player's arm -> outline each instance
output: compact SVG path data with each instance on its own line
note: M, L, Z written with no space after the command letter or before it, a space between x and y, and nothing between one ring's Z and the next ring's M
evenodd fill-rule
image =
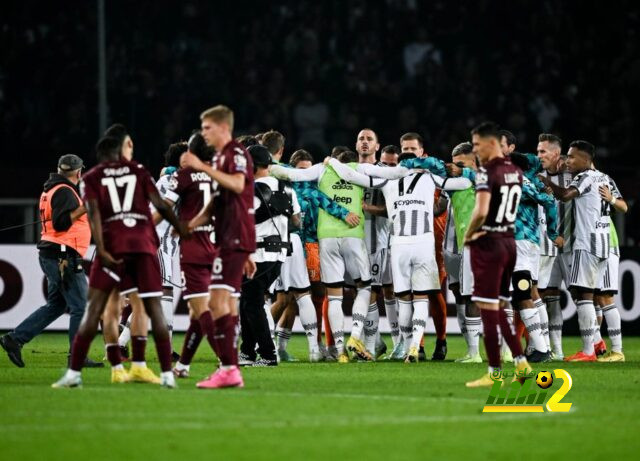
M386 179L391 180L395 179L399 179L411 173L411 170L402 166L392 167L383 167L375 165L369 164L358 164L357 171L371 177Z
M157 212L173 226L179 234L181 238L188 238L189 234L186 225L180 222L174 212L171 206L161 198L156 188L150 191L149 192L149 198L151 201Z
M89 199L85 201L89 223L92 235L96 248L96 253L102 264L106 267L112 268L114 266L123 262L122 260L116 260L106 249L104 243L103 232L101 220L101 215L99 209L97 199Z
M416 158L406 159L400 162L401 166L411 169L424 169L429 171L435 175L442 177L447 177L447 171L445 165L443 161L434 157L427 157L425 158Z
M445 212L446 212L448 204L448 199L442 193L440 196L434 204L433 212L436 217L441 215Z
M464 177L450 178L440 178L442 177L432 175L432 178L436 186L444 190L450 191L463 190L467 189L473 185L470 180Z
M464 239L465 244L472 242L486 233L487 232L481 232L480 230L485 221L488 214L491 198L491 193L487 190L482 190L476 192L476 200L475 205Z
M351 212L346 208L342 206L318 189L308 189L308 199L317 207L321 208L335 218L343 220L352 227L358 226L360 220L359 216Z
M163 221L165 219L163 217L154 207L154 211L152 213L152 218L154 225L156 225ZM165 197L164 200L172 210L176 203L170 200Z
M619 192L615 183L611 183L611 187L605 186L600 186L599 191L601 198L607 202L617 211L623 213L627 213L628 209L628 205Z
M374 178L360 172L354 170L345 164L343 164L333 157L328 163L332 166L340 178L346 181L359 186L367 188L380 188L384 186L387 181L379 178Z
M182 168L191 167L197 170L205 173L219 184L220 186L237 194L242 193L245 187L246 178L245 174L241 172L231 173L227 173L214 169L213 166L209 165L201 160L195 155L189 152L185 152L180 159L180 164Z
M209 201L200 211L188 224L188 229L191 231L197 227L203 226L211 222L211 219L213 215L214 205L214 201L212 197Z
M316 164L311 167L306 169L289 168L281 165L272 165L269 171L271 175L278 179L296 182L303 181L318 181L324 169L324 164Z
M555 184L547 177L540 175L536 176L546 187L550 188L554 196L559 200L566 202L572 200L580 195L580 191L573 183L566 188L560 186Z
M542 202L541 202L546 218L546 235L559 247L563 247L564 239L558 233L558 226L559 222L558 215L558 208L555 200L547 193L542 193L541 196Z
M364 211L372 215L382 217L388 217L387 210L386 206L382 205L372 205L365 203L364 202L362 207Z

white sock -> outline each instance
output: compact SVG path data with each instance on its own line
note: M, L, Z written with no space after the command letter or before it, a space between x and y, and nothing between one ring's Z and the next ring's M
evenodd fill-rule
M541 330L542 336L546 346L545 352L551 350L550 345L549 324L549 320L546 306L542 299L540 298L534 301L534 305L538 310L540 320Z
M511 352L506 341L504 341L500 330L499 333L499 338L501 350L501 357ZM513 325L514 319L514 313L513 308L510 303L508 306L503 309L505 313L508 321Z
M594 325L597 321L594 305L592 300L580 300L576 302L577 307L578 319L580 332L583 344L583 353L590 355L594 355L593 333Z
M370 353L375 357L376 341L378 334L379 316L379 312L377 302L374 302L369 305L364 328L364 343L367 350Z
M111 367L113 371L114 370L121 370L125 368L123 367L122 363L119 364Z
M169 336L170 340L172 339L173 321L174 316L174 312L173 295L162 295L161 300L161 305L164 318L169 332Z
M271 305L269 302L265 301L264 306L264 308L268 322L270 333L272 339L275 339L275 323L273 317L271 313Z
M76 371L69 368L68 370L67 368L66 374L65 374L67 378L73 379L81 376L81 371Z
M559 296L546 296L545 301L548 309L549 325L549 333L552 349L555 355L563 356L562 341L562 332L563 320Z
M467 353L471 356L476 356L479 352L479 340L482 327L481 317L473 317L465 316L465 323L467 331L468 343L467 345L468 347Z
M369 286L364 288L358 289L357 294L352 307L352 326L351 337L360 340L363 338L363 332L368 312L369 301L371 296L371 290Z
M456 304L456 311L458 323L462 335L468 347L468 337L465 320L466 306L465 304Z
M308 340L309 350L311 351L315 351L319 350L318 345L318 325L315 307L312 301L310 294L306 294L297 299L297 302L299 310L299 317Z
M147 368L146 361L136 362L132 361L131 363L132 367Z
M190 365L186 365L178 361L175 366L176 369L180 371L184 370L189 371L190 367Z
M534 349L540 352L546 352L546 344L543 338L540 325L540 317L537 307L522 309L519 312L522 320L529 334L530 343Z
M161 378L166 378L171 381L172 381L175 379L172 371L167 371L165 372L161 372L160 375Z
M342 307L343 296L328 296L328 314L330 326L336 349L339 355L344 352L344 315Z
M278 351L285 351L292 333L291 329L281 327L277 325L275 333L277 339Z
M126 322L125 326L118 339L118 345L121 347L125 347L130 342L131 336L130 323L131 325L131 316L130 314Z
M610 305L603 307L603 312L607 325L608 335L611 342L611 347L614 352L622 352L621 318L619 311L614 303Z
M603 313L603 309L599 306L594 306L596 315L596 322L594 326L594 344L596 344L602 341L601 330L600 332L600 327L602 323Z
M429 308L428 299L413 300L412 336L411 347L419 348L421 342L426 328L426 324L428 316Z
M391 332L391 335L394 347L395 347L398 342L400 338L400 333L398 321L398 306L396 298L390 300L386 299L384 301L385 305L385 309Z
M405 345L405 347L411 343L413 327L412 326L413 308L413 304L411 300L406 301L404 300L398 299L399 310L399 314L398 316L400 332Z

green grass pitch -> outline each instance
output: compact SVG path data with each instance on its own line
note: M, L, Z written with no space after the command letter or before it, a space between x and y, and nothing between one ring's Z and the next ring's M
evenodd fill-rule
M152 461L172 459L251 460L272 459L333 460L472 459L636 459L640 443L638 417L640 410L640 338L624 338L627 362L619 364L581 363L575 364L549 363L534 368L538 370L564 368L572 375L573 387L563 401L573 403L570 413L516 414L481 414L489 389L465 389L464 382L485 372L486 364L470 365L431 362L408 365L401 363L292 363L273 368L243 369L246 388L214 391L195 389L196 380L213 371L213 355L204 341L192 366L192 378L180 381L177 391L141 384L111 385L109 368L84 370L84 389L50 389L50 384L60 377L66 364L66 334L44 334L25 346L22 354L27 366L23 370L14 367L0 350L0 454L5 460L141 460ZM306 339L295 335L288 350L296 356L305 359ZM460 336L449 338L449 359L461 356L464 347ZM91 356L97 360L103 356L102 339L94 341ZM578 338L565 338L565 352L571 353L578 349ZM159 370L151 341L147 350L153 369ZM181 334L175 341L177 351L183 342ZM431 337L426 350L433 349Z

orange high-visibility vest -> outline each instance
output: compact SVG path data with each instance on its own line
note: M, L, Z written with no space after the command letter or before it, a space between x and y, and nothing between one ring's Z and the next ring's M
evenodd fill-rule
M65 184L59 184L48 191L41 194L39 207L42 223L41 240L44 240L71 247L82 256L86 255L91 239L91 233L88 218L86 213L75 221L68 230L59 232L54 229L52 223L52 212L51 201L54 194L60 187L66 187L70 189L79 201L79 205L83 204L81 198L73 188Z

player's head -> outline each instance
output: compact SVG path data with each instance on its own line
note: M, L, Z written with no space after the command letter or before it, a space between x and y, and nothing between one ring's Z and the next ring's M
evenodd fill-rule
M238 143L242 144L245 148L249 148L250 146L259 144L258 140L253 136L251 135L242 135L235 139Z
M358 134L356 144L356 150L359 156L360 163L375 163L375 155L380 147L377 134L371 128L363 128Z
M484 122L471 130L473 152L479 159L482 164L496 157L504 155L502 152L500 143L502 135L499 130L498 125L492 122Z
M201 122L201 132L207 144L221 150L231 137L233 131L234 121L234 115L232 110L226 106L222 105L218 105L202 112L200 116Z
M394 145L387 145L382 149L380 159L380 163L387 166L398 166L398 158L401 152L399 147Z
M212 147L207 146L206 142L204 138L200 133L196 132L190 138L188 142L188 151L194 154L201 160L205 162L210 162L214 154Z
M78 156L74 154L67 154L60 157L58 161L57 173L62 176L69 180L75 184L79 182L81 175L82 169L84 166L82 159Z
M254 136L257 141L258 144L260 144L262 143L262 139L264 135L265 134L261 132L254 135Z
M262 139L260 143L268 149L271 154L273 159L280 162L284 149L285 143L285 138L279 131L271 130L263 134Z
M311 154L307 151L303 149L299 149L293 153L290 159L290 165L296 168L301 169L307 169L313 165L313 158Z
M101 138L96 145L96 152L97 158L100 163L105 162L116 161L120 159L121 155L121 143L120 139L113 137L106 136Z
M170 145L165 153L164 158L165 162L164 167L172 167L179 168L180 160L180 156L188 150L188 146L186 142L178 142Z
M359 159L359 155L353 151L347 150L338 155L337 159L342 163L357 163Z
M544 169L548 169L557 167L561 153L561 139L556 135L547 133L543 133L538 136L537 155Z
M464 142L455 146L452 152L452 162L458 166L470 168L477 169L477 162L476 157L473 152L473 145L469 142Z
M503 155L507 156L508 155L515 151L516 147L516 138L514 134L508 130L501 129L500 132L501 137L500 140L500 145Z
M425 156L423 139L421 135L417 133L413 132L409 132L402 135L400 139L400 145L402 153L409 152L413 153L419 158Z
M132 139L124 125L119 123L117 123L112 125L102 134L106 137L112 137L119 140L121 147L121 156L127 160L131 160L133 157L133 149L134 147Z
M567 158L567 167L568 171L574 174L590 169L595 157L595 146L587 141L581 140L575 140L570 143Z
M342 152L348 151L350 150L347 146L339 145L333 147L331 153L331 157L337 159Z
M258 177L263 177L268 175L268 171L269 167L273 162L271 155L267 148L261 145L256 145L248 148L247 151L251 156L253 161L254 169L254 174Z

